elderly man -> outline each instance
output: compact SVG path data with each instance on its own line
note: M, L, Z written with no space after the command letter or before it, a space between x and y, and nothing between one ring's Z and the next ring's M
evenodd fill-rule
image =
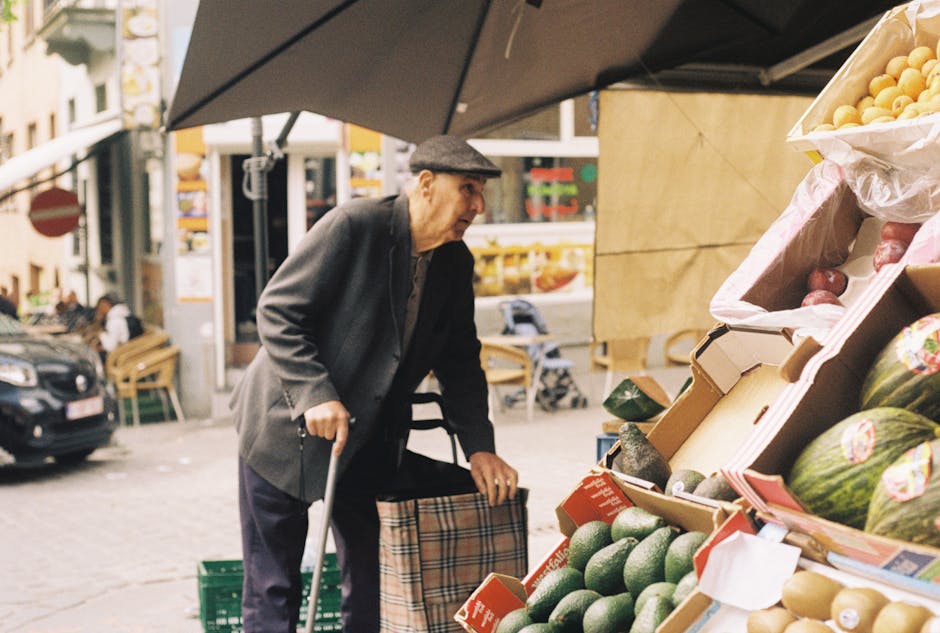
M485 212L483 189L487 178L500 176L500 169L465 142L452 136L437 136L416 147L409 164L415 176L406 194L395 197L355 200L329 211L309 232L273 276L258 303L257 318L262 347L231 397L239 441L240 504L245 575L242 612L245 633L294 632L301 599L300 565L306 539L308 506L323 496L330 450L339 456L338 481L331 521L342 577L344 632L375 633L379 627L378 520L375 497L394 475L406 443L411 414L410 395L430 370L434 370L477 488L495 505L516 495L517 472L495 454L493 427L487 416L486 391L474 321L473 258L461 238L476 216Z

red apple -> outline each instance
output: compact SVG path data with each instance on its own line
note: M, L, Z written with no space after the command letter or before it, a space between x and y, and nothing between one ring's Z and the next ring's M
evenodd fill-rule
M873 257L873 267L876 272L880 270L885 264L895 263L901 260L907 249L907 244L902 241L893 239L887 239L880 242L875 249Z
M803 307L812 305L825 304L842 305L837 295L829 290L819 289L810 291L803 299L801 305Z
M881 230L881 240L897 240L902 242L908 246L921 225L916 223L905 223L892 221L888 221L883 226Z
M816 290L827 290L838 296L842 294L846 289L848 281L846 274L839 270L832 268L820 267L814 269L809 275L807 281L807 288L809 291Z

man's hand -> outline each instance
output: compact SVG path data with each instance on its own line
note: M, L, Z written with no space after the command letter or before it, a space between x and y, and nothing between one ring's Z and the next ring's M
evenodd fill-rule
M347 441L350 415L348 411L341 402L335 400L324 402L309 409L304 412L305 424L309 435L322 437L328 440L335 440L333 447L333 453L338 456L342 451Z
M518 472L510 466L494 453L484 452L475 452L470 457L471 475L480 493L486 495L490 505L495 506L515 497L518 480Z

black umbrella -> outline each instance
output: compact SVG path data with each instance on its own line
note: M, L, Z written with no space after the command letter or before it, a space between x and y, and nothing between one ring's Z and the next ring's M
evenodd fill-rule
M354 123L412 142L441 132L468 136L564 99L632 77L642 77L689 62L762 65L775 64L885 11L890 3L868 0L507 0L283 0L274 3L256 0L201 0L180 81L168 115L167 128L175 129L270 113L306 110Z

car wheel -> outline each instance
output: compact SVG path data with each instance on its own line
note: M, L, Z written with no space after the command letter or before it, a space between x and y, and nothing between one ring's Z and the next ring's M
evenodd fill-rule
M95 449L92 448L63 454L53 457L58 464L67 465L77 464L85 460Z

